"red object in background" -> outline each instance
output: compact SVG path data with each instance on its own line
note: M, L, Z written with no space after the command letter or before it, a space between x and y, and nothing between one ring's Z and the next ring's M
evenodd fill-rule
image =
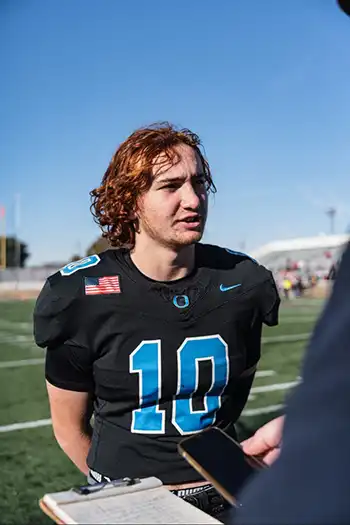
M325 257L329 259L332 258L331 252L327 251L325 251L324 254Z

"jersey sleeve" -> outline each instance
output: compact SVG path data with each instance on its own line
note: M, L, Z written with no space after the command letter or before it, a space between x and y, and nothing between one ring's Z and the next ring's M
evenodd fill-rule
M271 271L268 270L256 260L244 253L228 249L224 249L210 246L206 246L209 255L216 265L220 264L220 268L237 268L241 265L241 278L246 281L249 286L254 285L258 285L259 295L259 304L258 308L262 322L269 326L274 326L278 324L278 316L280 301L279 294Z
M59 282L55 283L49 278L46 282L37 300L34 310L34 335L35 341L38 346L46 349L45 376L49 383L60 388L68 390L93 392L94 388L93 371L93 356L84 338L84 327L79 315L79 306L74 290L60 290Z
M260 312L263 323L269 326L274 326L278 325L278 318L280 302L280 297L272 274L270 271L266 270L268 274L268 278L263 283L260 295Z
M261 354L261 343L262 323L260 317L257 312L248 328L247 326L245 333L243 334L245 350L245 368L242 373L231 386L230 392L230 396L232 400L232 420L237 421L241 414L247 402Z

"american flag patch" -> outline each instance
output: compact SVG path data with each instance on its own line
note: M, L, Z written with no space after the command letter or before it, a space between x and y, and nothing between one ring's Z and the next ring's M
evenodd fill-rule
M85 295L103 295L121 293L119 278L119 276L107 276L103 277L85 277Z

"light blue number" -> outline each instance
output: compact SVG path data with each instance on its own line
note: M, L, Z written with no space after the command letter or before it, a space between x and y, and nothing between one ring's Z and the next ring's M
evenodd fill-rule
M201 431L208 426L215 423L216 414L221 405L221 398L223 391L227 384L229 375L228 347L224 340L218 335L214 335L186 339L177 351L177 366L178 386L176 396L173 402L172 424L182 435ZM163 434L165 430L165 412L160 410L158 404L161 397L161 341L143 341L133 352L130 356L130 372L139 374L140 407L132 412L132 433L150 433ZM212 377L211 385L204 397L204 410L194 410L192 400L199 387L199 364L202 360L210 362Z
M64 276L69 276L78 271L82 269L85 269L90 267L95 266L100 262L100 258L99 256L95 254L95 255L88 256L84 258L77 261L74 261L68 264L62 268L60 270L61 275Z
M139 373L139 409L133 411L132 416L132 424L131 431L134 433L146 433L155 434L164 433L165 429L165 412L159 409L158 402L161 396L161 351L160 340L154 341L143 341L132 353L129 358L130 366L130 373Z
M215 422L216 414L221 405L221 396L228 381L228 374L229 366L227 345L219 335L194 338L187 338L178 350L178 386L176 398L173 402L173 410L172 423L181 434L197 433ZM209 361L211 366L212 379L211 386L204 397L204 410L193 410L193 396L197 392L199 384L199 363L202 361Z

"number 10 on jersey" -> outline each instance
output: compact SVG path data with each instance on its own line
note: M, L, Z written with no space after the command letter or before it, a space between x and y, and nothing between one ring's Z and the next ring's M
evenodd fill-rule
M229 375L229 368L228 347L225 341L218 335L187 338L177 350L177 392L172 404L171 422L182 435L198 432L214 423L216 414L221 405L221 396L227 384ZM160 340L144 341L130 354L130 372L139 374L139 408L133 411L131 432L135 433L150 434L163 434L165 430L165 410L159 409L159 401L161 397L162 374L161 363L161 354L162 350ZM197 392L199 384L199 365L200 361L209 361L211 365L211 385L204 397L204 410L193 410L192 397Z

